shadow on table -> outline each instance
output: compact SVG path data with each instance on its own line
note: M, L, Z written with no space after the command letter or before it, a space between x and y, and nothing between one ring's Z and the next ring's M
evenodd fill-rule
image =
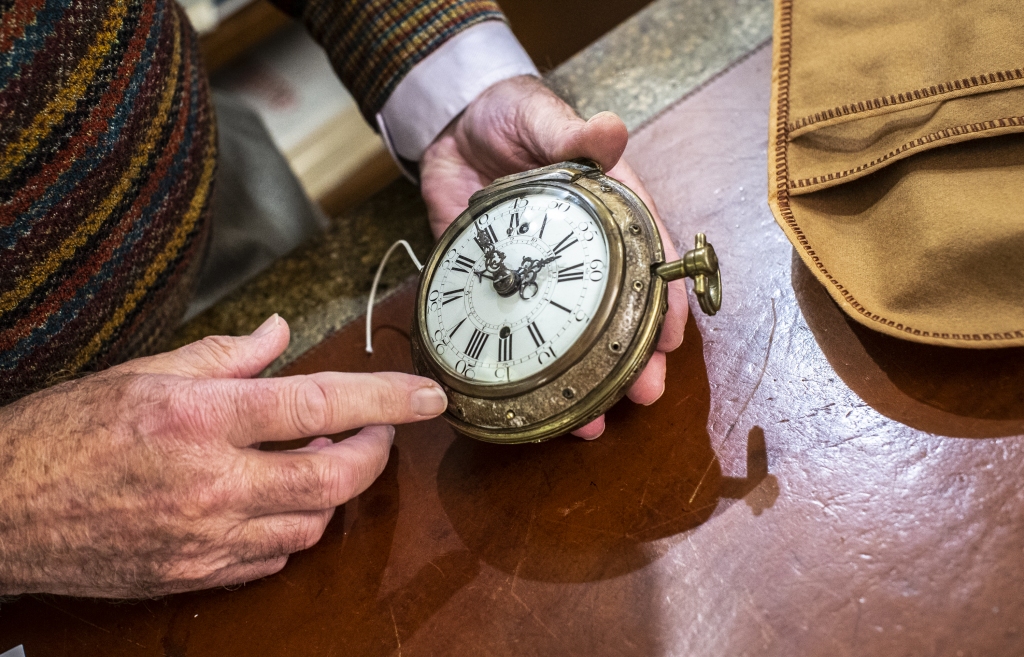
M886 416L920 430L947 436L981 438L1024 434L1024 347L986 350L960 349L928 345L898 339L867 328L846 315L793 251L791 278L796 297L807 323L823 353L842 380L869 405Z
M769 473L763 430L756 426L749 434L747 479L724 477L707 433L710 393L701 334L691 317L683 346L668 357L670 377L664 397L647 409L624 400L608 413L606 434L592 443L567 437L539 445L497 446L460 437L448 449L438 469L439 496L451 523L468 549L487 563L517 577L550 582L586 582L613 578L642 568L661 556L667 546L658 540L691 530L709 519L723 496L742 499L764 483L748 500L756 514L775 503L779 485Z

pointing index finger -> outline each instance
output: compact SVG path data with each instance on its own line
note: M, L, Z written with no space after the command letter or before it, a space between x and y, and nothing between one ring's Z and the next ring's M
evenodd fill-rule
M434 418L446 409L447 399L439 386L429 379L400 373L379 373L375 374L324 372L310 375L265 379L241 380L217 380L206 382L206 394L194 394L195 412L216 418L215 422L232 444L241 447L265 441L280 441L333 434L370 425L402 424Z

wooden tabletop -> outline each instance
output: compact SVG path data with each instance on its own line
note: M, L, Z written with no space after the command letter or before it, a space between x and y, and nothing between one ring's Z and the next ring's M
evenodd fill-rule
M882 336L847 319L795 256L766 208L767 123L770 53L764 48L648 124L633 137L627 154L646 181L679 248L688 247L695 232L705 230L721 256L725 289L723 310L717 317L691 316L684 346L670 357L666 395L648 409L623 402L609 413L608 431L594 443L566 438L539 445L497 447L455 436L441 420L399 428L390 464L376 485L337 514L320 545L294 556L281 574L238 588L118 604L33 595L0 607L0 650L24 642L28 657L71 655L404 655L1004 655L1024 653L1024 493L1024 350L965 351L917 345ZM360 324L351 325L293 364L288 371L409 369L410 287L377 309L374 357L363 353Z

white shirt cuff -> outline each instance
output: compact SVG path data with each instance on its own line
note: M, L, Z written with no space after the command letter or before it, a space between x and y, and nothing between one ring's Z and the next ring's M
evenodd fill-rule
M487 88L503 80L522 75L539 76L539 72L505 22L495 20L483 22L466 29L450 39L418 64L401 80L376 117L381 134L393 156L417 163L426 149L451 121Z

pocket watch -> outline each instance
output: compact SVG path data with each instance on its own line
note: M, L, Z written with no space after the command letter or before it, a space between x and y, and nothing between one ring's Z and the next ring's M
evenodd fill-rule
M651 213L639 197L589 160L566 162L502 178L472 196L467 210L444 232L424 266L418 288L411 342L415 372L438 381L450 399L444 418L466 436L494 443L540 442L582 427L604 413L626 393L654 352L667 309L667 282L686 276L693 278L702 311L713 316L721 305L721 277L715 252L702 233L682 260L666 264L661 238Z

